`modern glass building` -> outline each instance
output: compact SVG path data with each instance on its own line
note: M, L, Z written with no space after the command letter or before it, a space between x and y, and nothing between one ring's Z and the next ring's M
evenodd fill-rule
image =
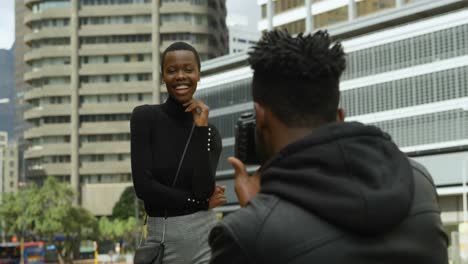
M156 90L152 73L159 73L159 63L153 63L153 55L159 53L155 44L157 32L153 22L159 10L160 26L160 46L162 50L175 41L185 41L193 45L200 53L201 59L209 59L228 53L225 0L161 0L159 9L153 0L17 0L17 13L21 23L17 22L17 35L23 38L17 47L17 69L18 107L25 121L33 127L23 129L26 149L24 155L26 180L41 183L46 176L53 176L68 182L80 195L79 203L97 215L109 215L124 189L131 184L129 129L129 121L132 109L139 104L152 103L152 93Z
M424 164L432 174L439 194L443 221L449 229L463 221L462 206L462 184L463 174L468 172L468 69L468 3L464 1L443 1L421 0L375 11L371 14L360 16L326 27L334 38L340 38L347 54L347 69L341 79L341 105L346 109L348 121L358 121L378 126L389 133L404 152ZM234 125L240 114L253 109L250 86L253 73L246 63L247 54L239 54L208 61L202 65L204 75L197 95L212 107L210 121L219 128L222 134L224 147L217 175L219 184L227 185L230 205L221 210L231 211L236 202L233 186L233 171L225 159L234 153ZM350 1L321 1L313 4L312 8L339 3ZM305 11L302 0L300 7L285 12ZM363 2L396 2L392 1L355 1L359 4ZM284 2L292 3L296 1L275 1L280 4ZM264 20L258 26L263 29Z

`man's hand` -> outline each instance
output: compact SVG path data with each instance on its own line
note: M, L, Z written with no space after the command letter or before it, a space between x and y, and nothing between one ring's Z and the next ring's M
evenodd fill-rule
M224 204L228 201L227 200L224 193L226 187L224 186L218 186L218 184L215 188L215 190L211 197L209 199L209 209L212 209Z
M235 170L235 191L238 198L239 202L242 207L245 207L250 200L253 199L260 190L260 173L257 171L254 175L250 176L248 174L245 166L242 161L233 157L229 157L228 161L232 166Z
M196 126L200 127L201 126L208 126L209 107L206 105L200 100L196 99L193 99L183 105L186 107L185 112L191 112L193 115L194 122Z

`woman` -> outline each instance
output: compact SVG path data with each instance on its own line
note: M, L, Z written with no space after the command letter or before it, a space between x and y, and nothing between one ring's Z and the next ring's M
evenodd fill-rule
M161 71L169 96L167 101L160 105L144 105L134 108L131 119L131 156L133 180L137 196L144 201L146 213L149 215L147 243L156 243L161 241L164 227L163 221L166 216L164 243L166 247L163 262L168 264L177 263L208 263L210 256L210 250L207 241L209 232L218 219L211 209L225 203L224 188L215 185L215 173L222 147L220 135L215 127L208 124L209 108L201 101L193 98L200 76L200 59L196 50L187 43L177 42L168 47L162 55ZM182 155L193 126L193 132L174 187L172 187Z

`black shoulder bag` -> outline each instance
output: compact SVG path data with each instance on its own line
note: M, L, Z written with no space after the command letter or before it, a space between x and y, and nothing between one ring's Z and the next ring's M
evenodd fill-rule
M145 215L144 223L142 228L142 232L139 245L135 252L134 260L134 264L162 264L163 259L164 255L165 245L164 245L166 229L166 224L167 212L166 210L165 215L163 222L163 232L161 242L157 244L142 244L143 238L143 231L144 227L147 223L147 215ZM178 167L175 177L171 186L174 187L176 183L179 173L193 133L195 125L193 124L187 141L180 161Z

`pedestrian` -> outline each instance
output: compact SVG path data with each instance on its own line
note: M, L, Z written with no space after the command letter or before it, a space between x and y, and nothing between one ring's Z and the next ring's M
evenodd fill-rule
M222 147L221 138L217 129L209 123L209 107L200 100L193 97L200 79L200 60L198 52L190 45L183 42L176 42L168 47L162 54L161 63L161 73L169 95L165 103L157 105L143 105L135 108L131 117L131 161L134 187L138 197L143 200L148 219L147 243L159 243L164 238L165 250L163 262L168 264L207 263L210 257L210 250L207 242L209 231L217 222L217 216L212 209L225 203L224 187L215 186L215 173Z
M442 225L436 191L431 177L425 168L403 154L387 134L376 127L356 122L344 122L345 112L339 108L339 79L345 68L345 56L342 46L338 43L333 45L327 32L318 30L315 34L292 36L283 31L266 32L250 53L249 62L253 70L252 90L256 116L256 144L262 167L254 176L248 176L243 163L235 158L228 159L235 170L235 189L242 208L226 217L212 230L209 241L213 252L211 263L322 264L412 264L416 263L433 264L448 264L447 247L448 241Z

